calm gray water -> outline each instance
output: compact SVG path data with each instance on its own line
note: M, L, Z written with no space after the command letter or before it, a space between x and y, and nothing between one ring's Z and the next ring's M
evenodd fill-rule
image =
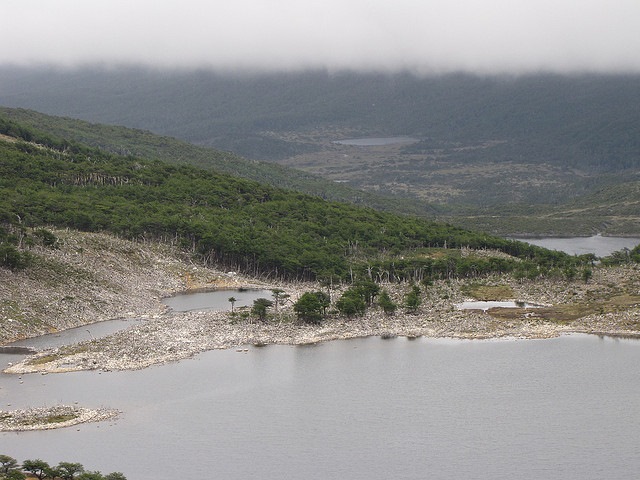
M540 306L535 304L525 302L517 301L465 301L461 303L456 305L457 309L466 310L472 309L477 310L487 310L491 308L501 307L502 308L513 308L517 307L526 308L536 308Z
M550 479L587 480L639 478L640 472L640 341L577 335L548 340L472 341L371 338L301 347L272 346L239 353L233 350L207 352L189 360L132 372L81 372L58 375L0 376L0 410L78 402L82 406L119 408L124 413L116 420L44 432L0 433L0 452L21 460L38 457L55 464L65 460L82 463L88 470L123 471L130 480L153 480L174 478L347 479ZM54 346L97 336L128 326L120 319L20 343L39 347ZM219 292L219 308L229 309L228 296L239 298L239 292ZM546 239L565 249L581 239ZM185 309L214 308L209 302L203 306L188 297ZM0 362L16 362L20 355L0 355ZM610 237L594 237L615 251ZM258 295L270 299L267 290Z
M254 300L261 298L265 298L273 301L272 290L266 290L250 289L248 290L219 290L207 292L190 293L177 295L163 299L163 303L176 311L207 310L231 310L231 304L228 299L231 297L235 298L234 308L246 307L252 305Z
M609 255L615 251L627 248L631 249L640 244L640 238L626 237L606 237L597 235L589 237L553 238L515 238L518 240L549 249L561 251L574 255L579 255L592 253L599 257L603 257Z
M339 479L570 479L637 478L640 474L640 342L578 335L549 340L507 341L470 341L372 338L299 347L277 346L250 348L248 353L215 350L184 361L133 372L82 372L60 375L29 375L19 378L0 375L0 404L16 408L78 401L81 405L114 407L125 411L118 420L44 432L0 433L0 452L21 459L39 457L51 462L77 461L94 470L124 472L130 480L182 478Z
M106 336L140 323L143 320L137 319L114 319L95 323L90 325L67 329L62 332L45 335L13 342L9 345L18 347L21 346L29 347L36 350L41 350L60 347L60 346L84 341ZM4 361L5 357L0 355L0 361Z

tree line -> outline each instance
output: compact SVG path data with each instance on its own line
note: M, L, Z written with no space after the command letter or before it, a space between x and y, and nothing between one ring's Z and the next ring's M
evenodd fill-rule
M265 278L313 280L334 278L338 281L353 281L356 277L374 280L421 281L426 278L446 278L523 270L525 275L543 274L549 269L581 264L584 260L524 243L496 237L410 216L395 215L349 204L330 202L318 198L184 165L178 166L134 157L109 154L87 146L40 134L11 122L4 122L0 131L16 136L17 141L0 141L0 223L8 234L1 238L5 261L21 267L26 259L9 259L25 245L16 241L16 233L51 226L112 233L137 241L161 241L175 244L206 263ZM519 266L513 261L497 259L471 261L458 255L461 247L497 250L519 258Z
M126 480L125 475L120 472L114 472L104 475L98 471L87 471L81 463L61 462L57 465L53 466L41 459L27 459L21 464L14 458L8 455L0 454L0 480L24 480L28 478L36 478L39 480Z

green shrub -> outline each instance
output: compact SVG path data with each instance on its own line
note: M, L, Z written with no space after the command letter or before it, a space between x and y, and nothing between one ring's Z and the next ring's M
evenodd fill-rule
M6 243L0 243L0 266L14 270L24 269L30 265L32 258L28 252L21 252L13 245Z

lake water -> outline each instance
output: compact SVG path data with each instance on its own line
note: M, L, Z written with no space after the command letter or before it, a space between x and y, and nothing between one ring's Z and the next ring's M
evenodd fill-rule
M537 308L540 306L531 303L516 301L466 301L456 305L457 308L463 310L487 310L491 308Z
M630 237L612 237L596 235L597 236L585 237L557 238L550 237L542 238L514 238L518 240L549 249L561 251L574 255L579 255L592 253L599 257L603 257L609 255L614 252L627 248L631 249L640 244L640 238Z
M554 479L573 480L638 478L640 474L640 373L640 341L574 335L548 340L467 341L397 338L389 341L376 338L332 342L311 346L271 346L240 353L232 350L207 352L189 360L132 372L80 372L58 375L36 375L0 376L0 405L15 408L78 402L82 406L119 408L124 412L118 420L43 432L0 433L0 452L21 460L38 457L50 462L73 461L103 472L123 471L130 480L151 480L175 478L346 479Z
M0 410L65 404L122 409L118 420L43 432L0 433L0 452L22 460L39 457L53 464L63 461L81 462L89 470L123 471L130 480L155 480L168 478L353 479L502 479L589 480L638 478L640 474L640 341L576 335L547 340L466 341L398 338L390 340L375 338L331 342L312 346L271 346L240 353L233 350L207 352L188 360L131 372L81 372L53 375L0 376ZM19 343L40 348L81 340L126 327L130 321L116 320ZM219 291L221 308L230 309L229 296L240 297L241 292ZM0 363L16 362L21 355L0 355ZM575 245L576 239L553 239L553 245ZM601 237L611 250L611 237ZM270 299L269 290L258 294Z
M56 348L66 344L77 343L109 335L132 326L143 321L139 319L114 319L74 328L68 329L58 333L54 333L37 337L21 340L14 342L8 345L15 347L26 347L37 350L42 350L52 348ZM4 361L5 357L0 355L0 361Z
M377 138L360 138L348 139L332 142L337 144L353 146L381 146L397 144L409 143L413 143L419 140L414 138L408 137L379 137Z
M248 289L246 290L218 290L207 292L188 293L174 296L163 299L163 303L176 311L209 310L231 310L231 304L228 299L231 297L235 298L234 308L253 306L253 301L259 298L265 298L273 301L273 295L271 290Z
M227 300L231 297L235 297L234 308L250 307L255 299L262 298L273 299L272 290L256 289L247 289L241 290L234 289L230 290L218 290L206 292L188 293L180 294L161 300L173 310L182 312L196 310L227 310L231 308L231 303ZM40 350L59 347L63 345L85 341L109 335L141 322L141 319L114 319L65 330L65 331L17 341L8 344L9 347L25 347L36 350ZM0 361L7 361L9 354L0 352ZM17 354L8 361L12 361L22 356Z

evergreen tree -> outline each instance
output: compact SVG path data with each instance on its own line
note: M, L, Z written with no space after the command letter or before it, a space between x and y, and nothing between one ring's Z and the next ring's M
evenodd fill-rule
M275 288L271 290L275 301L274 306L277 313L278 309L278 306L283 304L284 301L289 298L289 295L285 293L285 291L279 288Z
M267 313L267 309L273 305L273 301L263 298L259 298L253 301L252 314L257 315L258 319L262 321L266 320Z
M229 297L228 300L231 304L231 311L233 314L234 310L234 307L236 300L237 302L236 298L232 296L233 297Z
M366 310L366 303L359 291L355 288L352 287L344 292L336 302L336 307L340 313L350 318L355 315L362 315Z
M7 455L2 454L0 457L0 473L7 473L11 470L14 470L18 468L18 463L16 459Z
M391 299L387 291L383 289L379 296L378 300L378 304L383 310L385 314L390 315L394 314L397 308L397 306Z
M324 292L304 292L301 296L294 304L293 308L299 320L310 323L320 323L323 319L325 308L322 297L318 293L325 295Z
M84 472L84 468L82 464L79 463L61 462L57 465L58 476L65 480L72 480L78 475Z
M416 284L412 285L412 286L410 291L406 294L405 299L405 306L408 311L414 313L416 312L421 304L420 288Z
M40 480L44 480L46 478L55 478L55 473L50 465L46 462L40 459L36 459L32 460L28 459L23 462L22 469L32 474Z

